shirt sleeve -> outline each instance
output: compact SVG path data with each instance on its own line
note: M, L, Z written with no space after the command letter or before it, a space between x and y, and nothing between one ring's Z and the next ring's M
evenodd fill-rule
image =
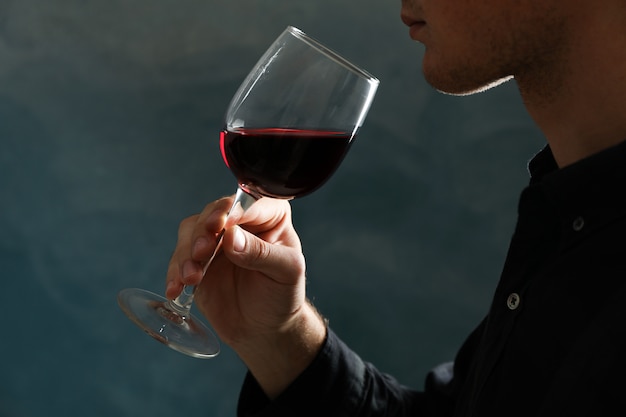
M390 376L380 372L370 364L365 362L351 350L329 329L326 341L312 364L274 401L269 401L251 374L247 374L239 397L238 410L238 417L320 417L399 417L410 416L441 417L450 415L452 409L450 399L438 392L428 392L428 387L434 387L434 391L446 392L445 387L451 378L451 366L440 367L428 375L425 392L414 390L403 385Z

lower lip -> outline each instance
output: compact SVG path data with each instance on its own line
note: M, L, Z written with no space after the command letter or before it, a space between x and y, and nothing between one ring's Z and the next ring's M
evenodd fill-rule
M409 31L410 37L414 40L418 40L419 34L425 25L425 23L423 22L417 22L419 23L414 23L410 26Z

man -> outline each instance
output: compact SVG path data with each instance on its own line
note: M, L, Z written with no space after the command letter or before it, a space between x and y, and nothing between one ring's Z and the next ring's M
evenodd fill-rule
M292 227L288 202L261 199L243 217L224 224L230 199L220 199L181 223L178 244L168 270L167 297L174 298L184 285L201 282L200 264L210 256L218 232L226 225L221 253L198 288L196 303L225 343L232 347L250 369L240 397L240 416L592 416L626 413L626 390L626 263L626 196L626 109L626 1L622 0L403 0L401 16L413 39L424 44L423 72L430 85L447 94L470 94L514 78L528 111L545 135L548 146L530 162L531 179L520 200L518 223L489 313L465 342L453 364L436 367L427 377L424 391L407 389L362 360L339 340L305 297L305 263L298 236Z

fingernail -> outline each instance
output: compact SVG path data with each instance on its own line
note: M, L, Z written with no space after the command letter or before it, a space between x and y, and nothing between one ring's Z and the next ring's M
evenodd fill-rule
M203 251L207 247L209 242L206 238L202 237L200 237L195 241L192 252L194 256L196 256Z
M198 272L200 271L200 269L197 263L190 260L187 260L183 265L182 273L183 277L183 279L186 279Z
M233 249L238 252L242 252L244 250L246 242L246 239L242 230L238 227L236 227L235 232L233 245Z

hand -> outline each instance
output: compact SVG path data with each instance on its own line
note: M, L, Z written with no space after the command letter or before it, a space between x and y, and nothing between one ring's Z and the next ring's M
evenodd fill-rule
M305 301L304 286L305 264L298 235L292 227L290 205L285 201L265 199L256 202L241 218L229 219L229 225L225 224L227 211L232 203L232 198L224 198L208 205L201 214L182 220L179 230L178 243L168 269L166 297L171 298L177 296L184 284L199 285L195 295L196 306L211 323L224 342L230 345L246 343L252 334L276 331L286 324L302 307ZM218 235L225 228L220 251L207 271L205 279L201 276L202 266L212 255ZM239 222L240 226L232 225Z
M256 202L244 213L227 218L226 214L232 203L231 197L218 200L206 206L202 213L183 220L180 225L177 245L168 267L166 297L173 298L179 294L184 284L198 285L194 299L199 310L209 321L222 340L237 351L268 395L277 394L310 363L325 338L325 327L320 317L306 300L305 287L305 262L299 237L292 226L290 205L287 201L263 198ZM202 265L209 260L216 245L217 237L223 228L224 232L220 249L202 279Z

